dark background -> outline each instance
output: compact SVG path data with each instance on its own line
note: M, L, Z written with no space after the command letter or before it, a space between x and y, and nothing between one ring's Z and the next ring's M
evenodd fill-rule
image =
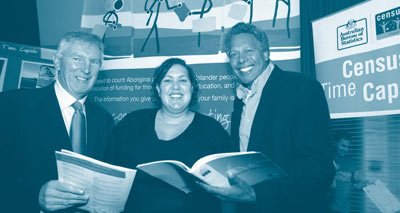
M37 12L36 1L34 0L23 1L19 0L2 0L0 4L1 11L0 14L0 20L2 20L1 27L0 40L9 42L32 45L35 46L40 46L39 30Z

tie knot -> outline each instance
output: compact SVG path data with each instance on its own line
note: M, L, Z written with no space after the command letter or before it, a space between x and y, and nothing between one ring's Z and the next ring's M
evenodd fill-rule
M72 105L72 107L76 110L82 110L82 105L79 101L75 101Z

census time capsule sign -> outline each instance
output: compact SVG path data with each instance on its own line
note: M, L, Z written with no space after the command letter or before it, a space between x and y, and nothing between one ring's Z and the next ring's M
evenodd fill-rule
M397 12L400 7L400 1L372 0L349 9L313 22L314 44L315 49L316 75L321 84L326 96L332 118L357 117L396 114L400 114L400 34L396 32L400 31L400 22L396 20L400 17Z
M317 65L318 69L325 69L328 75L319 75L319 80L323 88L330 107L332 117L346 117L352 115L356 116L371 115L376 115L380 113L390 113L400 109L400 99L399 95L400 81L400 53L399 55L400 44L395 46L355 55L326 62Z

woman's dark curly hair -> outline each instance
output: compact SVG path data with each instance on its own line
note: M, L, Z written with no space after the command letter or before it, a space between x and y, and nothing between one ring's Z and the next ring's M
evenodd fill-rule
M186 69L188 73L189 79L193 88L191 99L189 106L192 106L196 104L198 99L199 86L198 85L196 76L193 70L190 66L187 65L185 61L179 58L170 58L163 62L160 66L156 68L153 76L152 87L152 89L154 104L160 107L162 105L160 96L158 93L157 89L157 85L160 86L162 80L168 72L170 68L174 65L180 65L186 68Z

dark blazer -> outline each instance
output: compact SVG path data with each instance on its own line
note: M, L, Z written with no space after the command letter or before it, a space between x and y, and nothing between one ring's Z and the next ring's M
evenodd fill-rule
M69 138L55 92L53 83L49 86L41 89L25 90L18 90L7 92L0 94L0 130L1 140L0 144L2 148L1 155L1 160L2 170L7 174L1 177L8 181L5 187L12 196L7 197L10 203L5 203L1 208L5 205L15 212L39 212L38 197L40 188L46 181L58 179L55 152L63 149L72 150ZM113 121L110 115L98 106L87 101L85 103L87 123L87 155L100 160L104 160L110 142L113 125ZM16 205L13 201L17 201Z
M333 146L330 139L330 118L327 103L321 85L316 81L308 79L301 74L290 72L283 72L276 65L264 88L254 119L249 140L248 151L260 151L273 160L288 173L288 177L280 180L268 181L255 186L257 201L257 206L250 206L242 207L243 212L251 212L250 208L255 212L277 212L322 213L327 211L326 195L334 174L334 170L332 162ZM232 136L235 143L239 145L239 127L243 104L241 100L235 99L234 110L232 117Z

